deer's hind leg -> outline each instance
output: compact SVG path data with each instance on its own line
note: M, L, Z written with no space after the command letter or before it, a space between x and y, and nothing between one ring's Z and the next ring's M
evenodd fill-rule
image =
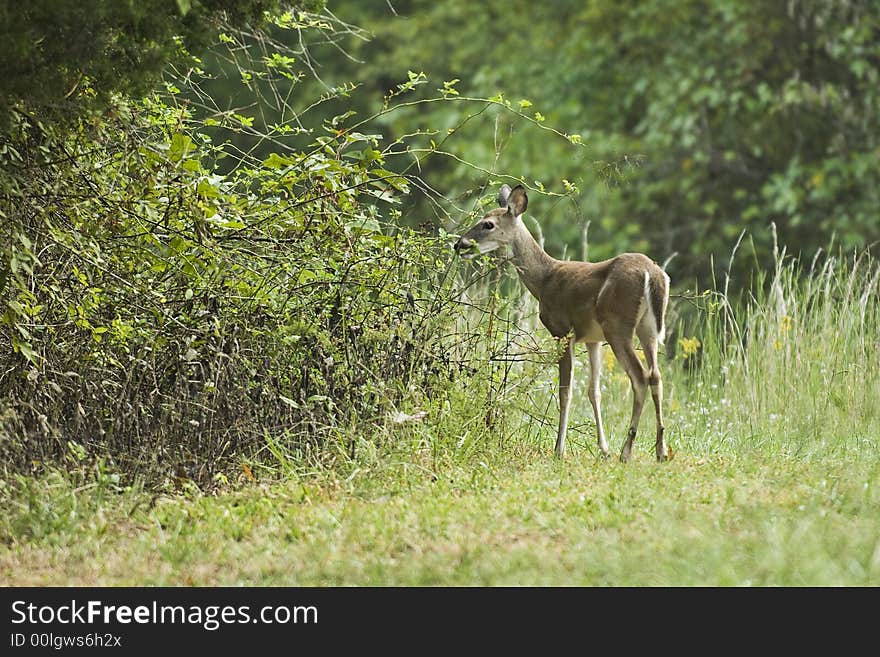
M662 407L663 393L662 379L658 363L658 337L653 329L653 325L647 327L643 321L637 331L638 336L643 348L648 369L647 376L647 383L650 387L656 416L656 432L655 452L658 463L668 460L668 452L664 437L664 427Z
M626 337L609 338L609 342L616 357L626 372L630 380L633 394L633 403L632 414L627 436L620 453L620 460L625 463L630 459L633 444L637 431L639 421L643 408L647 391L647 373L634 348L632 332Z

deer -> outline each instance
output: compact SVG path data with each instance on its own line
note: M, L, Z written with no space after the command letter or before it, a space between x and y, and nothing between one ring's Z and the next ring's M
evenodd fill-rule
M553 337L563 342L564 347L559 362L559 422L554 452L559 458L564 458L573 386L574 347L576 343L586 343L591 368L588 394L594 415L599 453L607 459L609 452L602 421L600 384L602 343L607 342L630 380L633 399L631 421L619 457L621 462L629 462L647 392L650 387L656 418L655 454L658 462L667 461L669 454L665 440L662 408L663 390L658 360L658 346L663 344L665 333L664 319L668 303L670 280L665 271L645 254L624 253L600 262L564 261L552 258L532 236L522 219L528 205L526 190L521 184L512 189L506 183L500 189L497 199L498 207L491 210L455 243L454 251L466 259L509 247L511 261L522 283L539 302L539 319ZM644 366L634 347L635 335L639 340L647 362Z

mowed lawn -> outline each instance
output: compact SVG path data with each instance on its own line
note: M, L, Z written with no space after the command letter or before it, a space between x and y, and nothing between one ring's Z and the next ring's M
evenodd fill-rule
M584 449L574 449L563 463L553 458L549 447L525 444L484 450L463 462L423 464L405 459L376 468L355 468L344 476L289 477L269 483L250 482L216 495L192 494L154 497L142 492L105 494L94 488L76 491L61 477L41 480L28 496L16 494L3 529L4 546L0 549L0 578L9 585L880 585L880 469L875 460L769 457L759 452L705 458L679 451L672 462L660 466L651 460L649 440L644 437L633 462L598 461Z

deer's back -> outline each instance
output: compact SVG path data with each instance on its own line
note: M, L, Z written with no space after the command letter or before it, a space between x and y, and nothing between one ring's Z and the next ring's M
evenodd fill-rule
M647 273L649 282L654 281L664 289L666 285L665 275L659 265L643 254L635 253L625 253L604 261L593 263L560 261L546 283L543 296L540 301L542 322L554 336L561 337L574 330L577 341L600 341L606 339L604 334L610 325L624 330L633 330L644 308L644 300Z

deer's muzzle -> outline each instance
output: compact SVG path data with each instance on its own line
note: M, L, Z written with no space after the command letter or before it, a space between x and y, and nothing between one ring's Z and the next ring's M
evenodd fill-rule
M467 250L474 246L474 242L466 238L461 238L455 243L454 248L456 251Z

